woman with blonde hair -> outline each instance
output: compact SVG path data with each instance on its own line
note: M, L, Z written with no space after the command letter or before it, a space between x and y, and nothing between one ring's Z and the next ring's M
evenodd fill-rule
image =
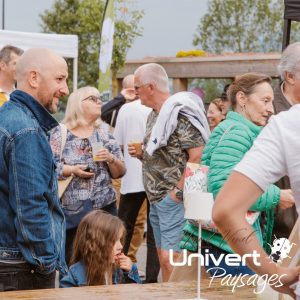
M66 238L66 253L67 263L69 260L72 243L80 220L79 216L83 217L87 210L88 203L91 209L101 209L117 216L116 199L116 194L112 184L112 178L118 178L124 175L125 171L125 167L120 147L104 125L101 120L101 96L96 88L87 86L74 91L69 97L67 104L65 117L62 122L63 124L53 129L50 134L50 143L57 165L57 170L58 178L61 179L72 175L73 178L64 193L61 199L66 218L67 225ZM97 143L103 146L96 154L94 158L92 154L93 148ZM65 144L63 141L64 129L65 127Z
M132 263L129 257L125 256L122 252L122 245L121 241L124 237L125 233L125 228L122 221L117 217L111 215L100 210L96 210L85 216L78 227L75 239L71 261L71 266L67 275L61 279L60 284L62 288L66 287L87 286L112 284L127 283L141 283L136 265Z

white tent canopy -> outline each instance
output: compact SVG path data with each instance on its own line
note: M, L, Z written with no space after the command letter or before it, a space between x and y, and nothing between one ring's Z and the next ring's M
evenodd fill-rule
M0 30L0 49L4 46L9 44L20 48L24 50L37 47L47 48L52 50L66 58L73 58L73 89L76 90L77 89L78 67L78 35L51 34L41 33L33 33L12 31Z

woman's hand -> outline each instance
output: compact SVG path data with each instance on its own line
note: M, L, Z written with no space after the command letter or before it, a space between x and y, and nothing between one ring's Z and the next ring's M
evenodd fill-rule
M100 148L102 149L98 151L96 155L97 159L102 162L107 162L111 163L114 159L114 155L110 153L108 149L106 148Z
M119 267L123 270L127 272L129 272L131 270L133 262L132 264L132 262L130 258L128 257L123 253L119 254L118 257Z
M291 189L287 189L285 190L281 190L280 193L280 198L279 207L282 209L286 209L291 207L295 204L295 200L292 192Z
M94 173L86 171L85 170L87 167L87 165L73 165L75 166L71 166L71 171L75 176L88 179L89 178L93 177L94 175Z

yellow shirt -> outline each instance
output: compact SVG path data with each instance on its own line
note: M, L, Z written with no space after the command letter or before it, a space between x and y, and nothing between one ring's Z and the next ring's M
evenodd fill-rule
M9 95L6 93L2 91L0 91L0 107L6 102L9 100Z

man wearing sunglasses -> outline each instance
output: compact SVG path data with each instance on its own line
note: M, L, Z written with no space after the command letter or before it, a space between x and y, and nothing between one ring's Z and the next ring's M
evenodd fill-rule
M191 122L188 118L178 113L176 124L172 124L173 131L169 133L165 126L158 126L160 116L167 116L169 120L174 111L168 111L167 114L161 113L167 103L173 103L169 91L169 81L168 76L163 67L157 64L151 63L140 66L134 73L134 82L136 94L141 100L141 103L152 109L147 120L146 131L144 139L144 147L146 150L139 154L136 151L135 147L128 145L128 151L131 156L139 158L142 162L144 186L150 203L150 219L153 229L156 246L162 271L162 280L167 282L173 269L170 263L169 256L169 251L173 249L175 260L179 256L181 251L179 245L185 221L184 217L183 194L183 187L184 179L183 172L187 162L199 163L204 145L204 140L200 132ZM163 134L166 138L164 147L159 143L157 138L152 139L151 136L155 129L160 127L165 128ZM153 144L158 145L152 153L148 152L149 145L152 146Z

